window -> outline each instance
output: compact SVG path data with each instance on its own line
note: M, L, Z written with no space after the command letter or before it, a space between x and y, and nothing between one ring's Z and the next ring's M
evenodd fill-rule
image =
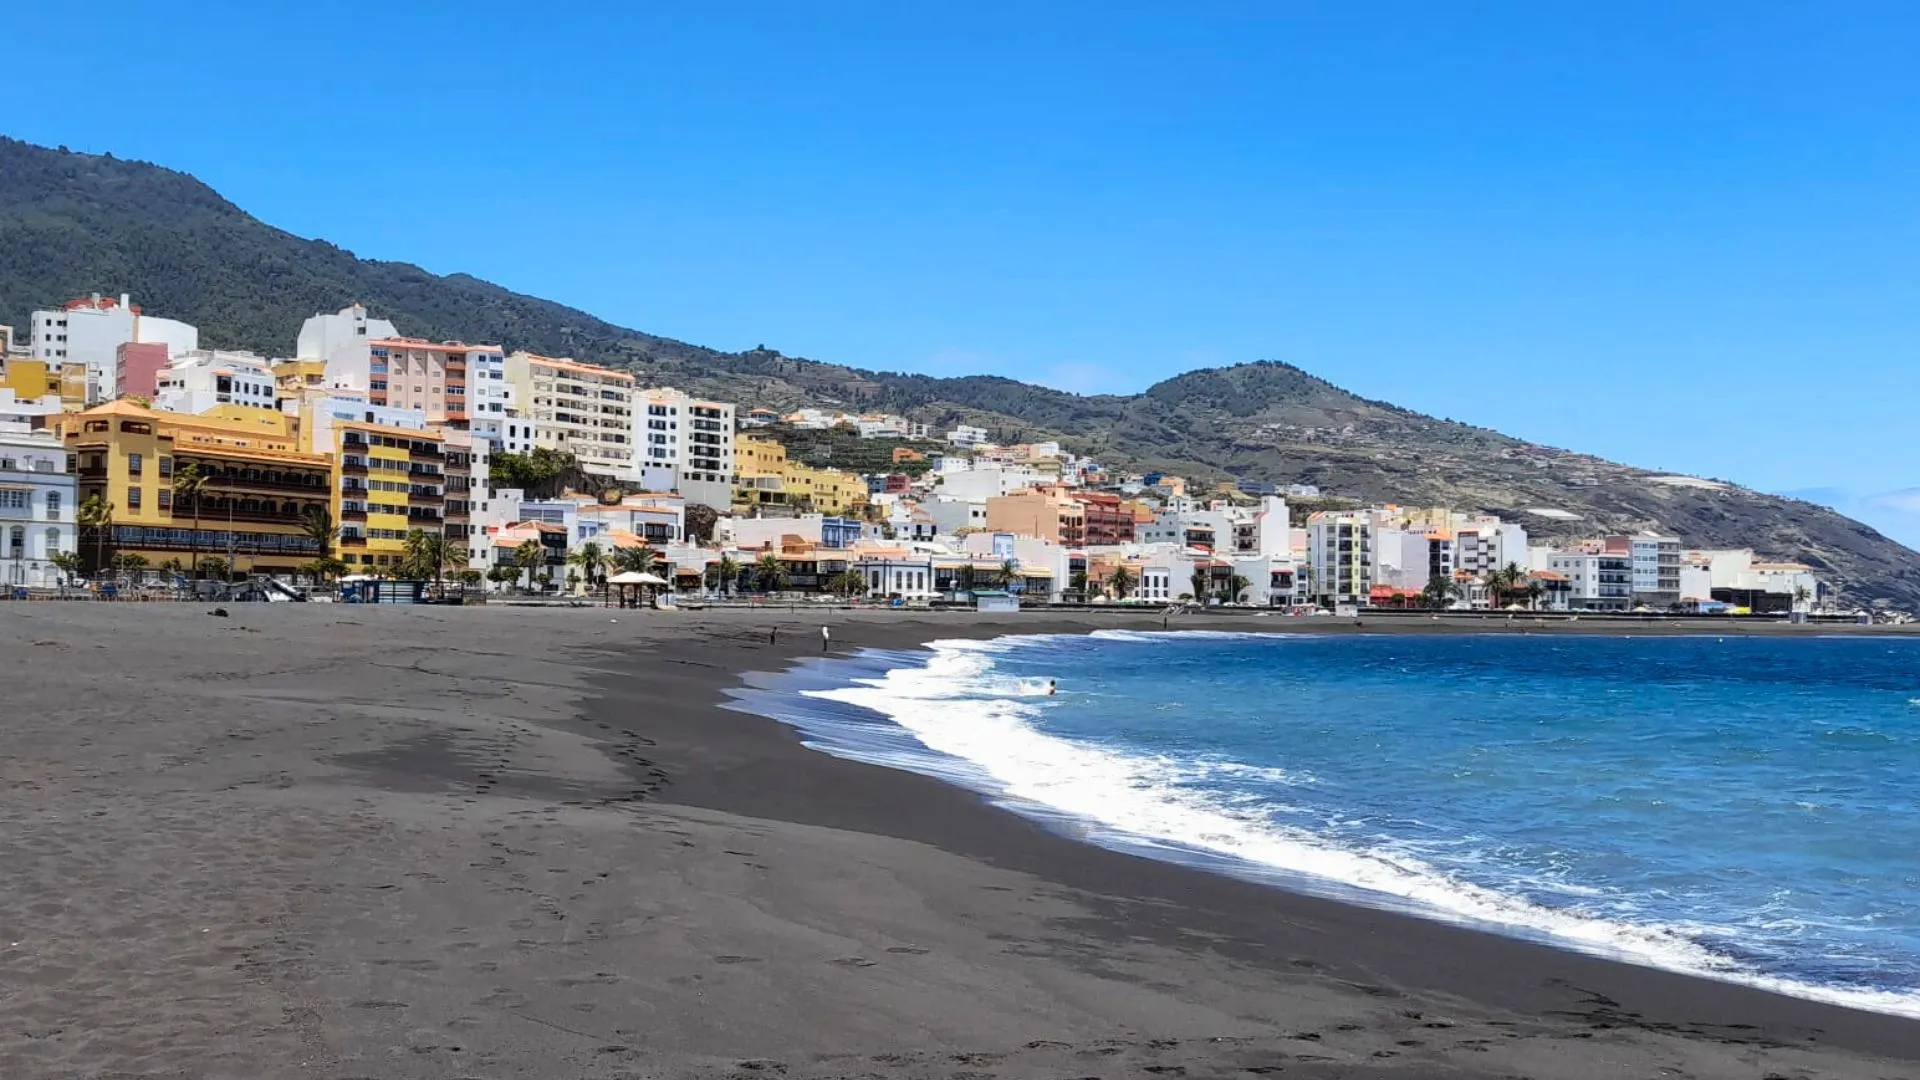
M142 455L138 453L130 453L128 456L128 470L131 475L138 476L142 474Z
M142 504L142 489L138 487L130 487L127 492L127 504L129 509L139 509Z
M48 518L52 520L57 520L61 509L61 493L57 491L48 491L46 498L46 507Z
M163 488L158 491L158 507L162 510L171 510L172 500L172 493L169 489Z
M0 489L0 509L7 509L24 510L27 506L27 491L20 489Z

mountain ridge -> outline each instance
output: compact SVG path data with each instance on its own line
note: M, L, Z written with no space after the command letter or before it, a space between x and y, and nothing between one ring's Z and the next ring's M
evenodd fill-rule
M437 275L410 263L363 259L325 240L303 238L260 221L190 174L146 162L46 148L0 136L0 320L24 328L28 312L93 292L133 294L148 310L200 326L203 345L285 356L304 317L358 300L411 336L503 345L631 370L646 381L780 409L809 404L904 412L937 425L973 422L1010 441L1050 438L1115 465L1180 472L1201 480L1234 479L1316 484L1327 492L1365 499L1499 513L1548 538L1655 529L1699 547L1752 547L1763 556L1808 562L1851 598L1920 608L1920 554L1822 506L1726 484L1703 486L1357 396L1292 364L1272 360L1182 373L1131 395L1080 395L991 375L944 378L904 372L868 371L759 348L730 353L639 331L463 273Z

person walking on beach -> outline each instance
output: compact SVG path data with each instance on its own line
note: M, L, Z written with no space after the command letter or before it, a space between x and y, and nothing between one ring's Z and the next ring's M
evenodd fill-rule
M822 646L822 654L825 655L828 651L830 640L830 631L828 627L822 626L821 630Z

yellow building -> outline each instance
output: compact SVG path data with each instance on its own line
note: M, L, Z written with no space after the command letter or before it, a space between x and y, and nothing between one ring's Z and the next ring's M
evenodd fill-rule
M19 400L32 400L51 395L59 396L65 409L75 412L85 407L87 396L87 371L84 363L61 363L18 357L7 358L0 374L0 388L11 389Z
M298 397L300 391L307 389L325 389L326 361L322 359L287 359L272 363L271 370L275 380L277 398Z
M337 545L340 559L356 572L375 572L404 562L406 537L413 528L440 535L445 525L445 437L433 431L394 427L358 421L334 420L331 426L339 478L333 499L334 517L340 529Z
M813 467L789 460L785 446L771 437L746 434L738 438L735 457L738 472L733 497L734 509L748 513L757 507L773 505L789 506L835 516L859 511L868 502L868 489L862 477L839 470Z
M311 509L326 506L333 483L333 462L325 456L299 453L284 421L278 428L217 417L156 412L122 399L64 417L60 424L63 441L74 458L81 504L98 494L112 507L112 519L105 554L139 555L155 570L174 561L189 568L196 559L218 558L240 573L290 574L324 553L307 526ZM197 501L175 498L176 479L190 465L207 481ZM82 528L81 557L92 564L102 555L95 530Z

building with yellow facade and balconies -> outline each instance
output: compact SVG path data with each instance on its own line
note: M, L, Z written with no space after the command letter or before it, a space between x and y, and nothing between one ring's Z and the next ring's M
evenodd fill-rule
M288 417L254 410L250 419L158 412L122 399L61 418L61 437L74 462L81 505L98 495L111 510L110 524L81 529L80 556L90 567L113 555L138 555L154 570L173 564L186 569L213 557L236 573L291 574L326 554L308 526L313 509L327 507L333 485L333 461L327 456L299 452ZM191 466L205 482L198 499L175 497L178 478Z
M738 472L733 498L735 512L750 513L770 507L782 507L837 516L859 510L869 501L866 483L860 476L839 470L813 467L789 460L785 446L770 436L743 433L737 440L736 460Z
M438 432L350 420L335 420L331 426L339 477L334 500L334 518L340 530L336 543L340 559L356 572L377 573L404 564L407 535L415 528L434 535L445 535L445 438Z

